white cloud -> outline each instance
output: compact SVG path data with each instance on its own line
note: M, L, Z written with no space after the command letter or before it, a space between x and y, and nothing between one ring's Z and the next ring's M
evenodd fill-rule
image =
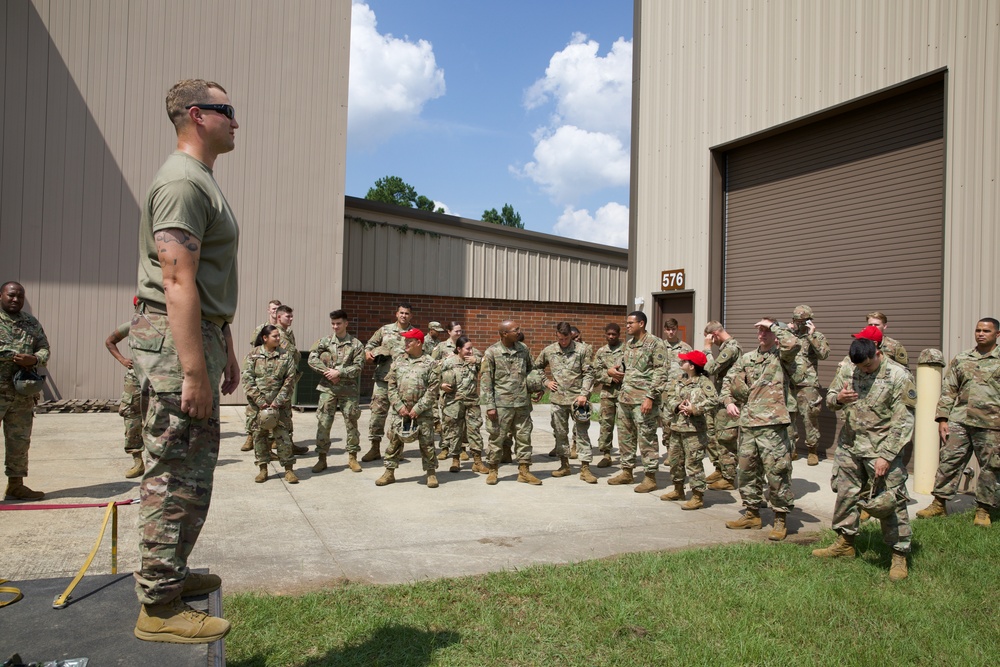
M439 209L443 209L443 213L450 215L457 215L451 211L447 204L436 200L434 201L435 212Z
M378 33L375 12L366 4L356 1L352 6L352 13L348 121L349 139L365 144L373 144L405 129L418 118L426 102L445 95L444 71L437 67L432 45L425 40L412 41Z
M610 202L597 210L592 217L587 209L577 210L568 205L554 227L554 231L560 235L590 242L621 247L628 247L629 208L616 202Z
M627 186L629 182L630 165L628 148L614 135L598 132L591 132L572 125L563 125L551 133L543 132L536 135L536 145L533 156L535 161L527 163L520 172L535 181L558 202L570 203L579 197L605 187Z

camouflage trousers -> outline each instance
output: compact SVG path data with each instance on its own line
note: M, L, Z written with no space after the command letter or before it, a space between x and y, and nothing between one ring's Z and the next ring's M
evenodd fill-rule
M659 412L659 404L654 401L652 410L647 414L641 414L641 404L624 404L619 402L617 408L617 420L619 436L619 446L621 465L622 469L633 469L635 465L636 450L637 446L642 458L645 471L655 473L659 467L659 445L656 434Z
M615 399L602 397L600 401L600 408L599 419L600 429L598 439L598 450L603 454L608 455L612 452L613 434L616 423L617 407L617 400Z
M737 471L737 441L739 429L736 421L731 418L724 408L717 411L713 419L709 421L711 425L707 447L708 457L725 480L735 483Z
M427 471L437 470L438 466L438 461L435 455L434 432L434 419L432 414L427 413L417 418L418 440L422 463L422 470ZM389 444L384 455L384 465L386 469L394 470L399 467L399 463L403 456L404 443L399 436L398 432L401 426L402 418L397 413L390 416L388 435Z
M786 424L751 427L741 427L739 439L738 452L739 457L737 479L739 491L744 507L759 508L765 504L764 493L764 485L765 477L768 485L771 505L775 511L784 512L792 511L794 504L794 495L791 488L791 445Z
M1000 478L1000 430L983 429L949 421L949 436L946 443L941 446L939 453L939 463L935 478L933 495L947 501L953 499L957 492L961 476L974 452L980 467L976 488L976 501L996 508L1000 504L1000 490L997 485Z
M275 448L279 463L282 467L293 465L296 460L293 453L291 436L286 426L280 423L274 429L267 431L254 427L252 432L256 467L270 463L270 453L271 441L275 442Z
M658 421L662 433L661 440L663 451L669 451L671 439L671 425L669 415L661 414Z
M468 404L457 401L442 407L441 425L442 429L441 448L453 457L458 456L463 442L468 443L468 449L475 454L483 455L483 441L481 431L483 420L481 407L477 404Z
M582 423L575 420L572 413L573 405L563 405L551 404L550 424L552 428L555 441L555 449L559 457L569 457L569 424L573 425L574 441L578 447L578 455L581 462L591 462L593 458L591 440L589 434L590 422Z
M505 439L509 437L513 440L513 450L514 458L520 463L530 463L532 454L531 435L533 428L533 423L531 417L531 405L513 408L497 407L497 421L487 419L488 443L486 450L486 460L489 465L499 465L502 453L502 446Z
M707 433L697 432L682 432L671 430L670 443L667 456L670 467L672 481L676 484L684 484L686 478L689 482L690 488L695 491L704 491L706 486L703 460L705 456L707 444L710 440Z
M369 439L378 443L382 438L384 434L385 426L390 410L390 405L388 397L388 383L385 381L376 381L370 403Z
M881 521L883 540L891 549L904 553L909 553L912 534L906 502L905 484L908 474L902 463L902 457L898 456L891 462L883 481L877 480L874 470L875 459L858 457L839 445L834 456L837 466L837 496L834 509L832 528L841 535L857 535L859 531L860 508L858 502L868 497L868 490L874 485L877 494L884 484L885 493L893 494L897 500L895 512Z
M125 433L125 442L124 449L127 454L138 453L143 450L142 430L141 387L134 369L128 369L124 378L123 389L118 412L124 421Z
M35 397L27 397L16 394L12 388L0 390L0 421L2 421L5 445L5 473L7 477L26 477L28 473L28 454L33 423Z
M358 426L358 420L361 413L358 396L341 396L328 392L320 392L317 416L316 451L321 454L325 454L329 452L331 442L330 435L336 412L340 411L344 419L347 434L345 452L350 453L356 453L360 451L360 434Z
M794 390L797 409L798 414L802 417L805 433L805 442L808 448L815 448L819 441L820 435L818 421L822 403L822 397L818 388L810 386L801 386ZM793 413L789 427L789 437L793 448L797 445L798 437L798 432L795 415Z
M181 410L181 368L165 314L147 313L133 317L130 333L130 345L137 374L144 387L149 385L143 432L146 470L140 486L139 528L140 532L140 569L135 573L137 597L142 604L163 604L179 596L188 571L187 560L205 523L210 504L220 441L219 384L228 357L221 328L203 321L201 331L209 379L214 395L212 415L203 419L193 419Z

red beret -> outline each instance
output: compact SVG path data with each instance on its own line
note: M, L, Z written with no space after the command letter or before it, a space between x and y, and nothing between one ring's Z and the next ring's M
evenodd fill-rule
M852 335L853 338L860 339L867 339L872 341L879 345L883 342L883 333L878 327L869 325L864 328L859 332Z
M699 367L704 367L707 363L707 356L702 351L696 350L691 350L691 351L679 354L678 358L682 360L686 360Z
M425 336L423 332L416 328L412 328L402 333L400 337L411 339L423 341Z

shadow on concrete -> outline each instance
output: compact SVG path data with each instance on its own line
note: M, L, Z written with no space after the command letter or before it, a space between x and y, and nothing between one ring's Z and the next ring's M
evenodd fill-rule
M62 489L51 491L45 489L45 500L50 500L62 498L73 498L110 499L132 491L138 494L138 479L131 481L112 482L88 486Z
M802 498L810 493L818 492L820 489L820 485L815 482L800 478L793 477L791 481L792 490L795 498L798 499Z
M379 628L365 640L332 650L321 656L297 663L305 667L348 666L368 667L372 665L384 665L416 667L433 664L435 651L461 641L460 633L448 630L433 632L407 626L389 626ZM263 667L269 663L267 655L256 655L244 660L227 660L229 667Z

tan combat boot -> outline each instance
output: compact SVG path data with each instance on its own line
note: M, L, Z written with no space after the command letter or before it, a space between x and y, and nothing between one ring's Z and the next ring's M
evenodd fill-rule
M991 519L988 506L979 502L974 519L974 526L983 527L987 528L991 526Z
M817 446L809 446L808 449L807 466L816 466L819 462L817 450Z
M358 473L362 471L362 469L358 461L356 452L350 452L348 460L348 466L352 472Z
M580 479L585 482L589 484L596 484L598 480L590 471L590 464L587 462L582 462L581 465Z
M265 482L268 478L268 468L267 464L260 464L259 467L259 471L254 479L255 483L261 483Z
M657 490L658 488L656 477L656 472L650 472L646 471L644 477L640 484L634 488L634 493L648 493Z
M473 453L473 460L472 471L479 474L485 474L489 472L489 470L483 463L481 454L477 453Z
M440 452L438 453L437 458L440 461L445 460L448 458L449 454L447 449L443 448L442 448Z
M908 574L907 559L906 554L894 551L892 553L892 560L889 575L889 580L894 582L902 580L907 578Z
M455 473L460 472L461 468L461 460L459 456L452 457L452 462L448 472Z
M552 473L552 477L562 477L567 476L571 474L571 469L569 465L567 457L560 457L560 467Z
M929 518L939 516L944 516L947 514L946 501L935 496L931 504L922 510L916 511L916 516L919 518Z
M608 480L608 485L621 485L630 484L634 481L632 468L622 468L620 472L615 476Z
M732 481L720 476L720 478L714 481L708 485L708 488L715 490L734 490L735 486L733 485Z
M434 470L429 470L426 474L426 484L428 488L438 488L439 484Z
M323 453L319 453L317 461L311 469L313 473L320 473L328 468L327 459L327 455Z
M714 472L707 476L706 477L705 481L709 484L718 480L722 478L722 475L718 467Z
M18 500L32 501L44 498L44 493L39 491L35 491L24 485L22 477L9 477L5 492L5 499L9 500L13 499Z
M229 631L231 627L230 623L224 619L214 617L192 608L178 598L168 603L156 605L142 605L134 630L134 635L141 640L156 642L190 644L210 643L222 639Z
M463 461L468 461L470 457L466 449L467 448L462 448L460 452L460 460Z
M612 466L612 459L610 454L604 454L600 461L596 464L598 468L606 468Z
M767 538L772 541L780 541L784 540L787 534L786 519L786 512L775 512L774 524Z
M759 530L763 527L758 510L754 508L747 508L744 514L737 520L726 522L726 527L730 529L746 529Z
M502 450L501 463L513 463L512 449L512 445L507 443L503 443Z
M369 451L361 458L362 462L369 462L380 459L382 458L380 450L380 440L372 439Z
M253 438L253 434L248 434L247 438L241 447L240 451L250 451L254 449Z
M299 483L299 480L295 474L292 465L286 465L285 468L284 481L289 484L295 484Z
M578 450L577 445L574 441L571 445L569 454L568 459L578 459Z
M498 482L498 464L491 464L488 469L488 475L486 481L487 485L496 485Z
M395 482L394 469L390 468L386 468L382 476L375 482L376 486L385 486L391 484Z
M681 510L695 510L703 508L703 491L692 490L692 496L690 500L681 506Z
M823 558L838 558L842 557L851 558L855 557L856 553L854 546L855 536L851 535L838 534L836 541L828 547L812 550L812 556Z
M518 474L517 481L523 483L534 485L541 485L543 482L533 475L530 471L530 465L527 463L519 463L518 468Z
M664 501L676 501L685 499L684 483L674 481L674 488L666 493L661 495L660 499Z
M125 474L125 478L131 479L144 475L145 469L142 452L135 452L132 454L133 458L133 465Z

